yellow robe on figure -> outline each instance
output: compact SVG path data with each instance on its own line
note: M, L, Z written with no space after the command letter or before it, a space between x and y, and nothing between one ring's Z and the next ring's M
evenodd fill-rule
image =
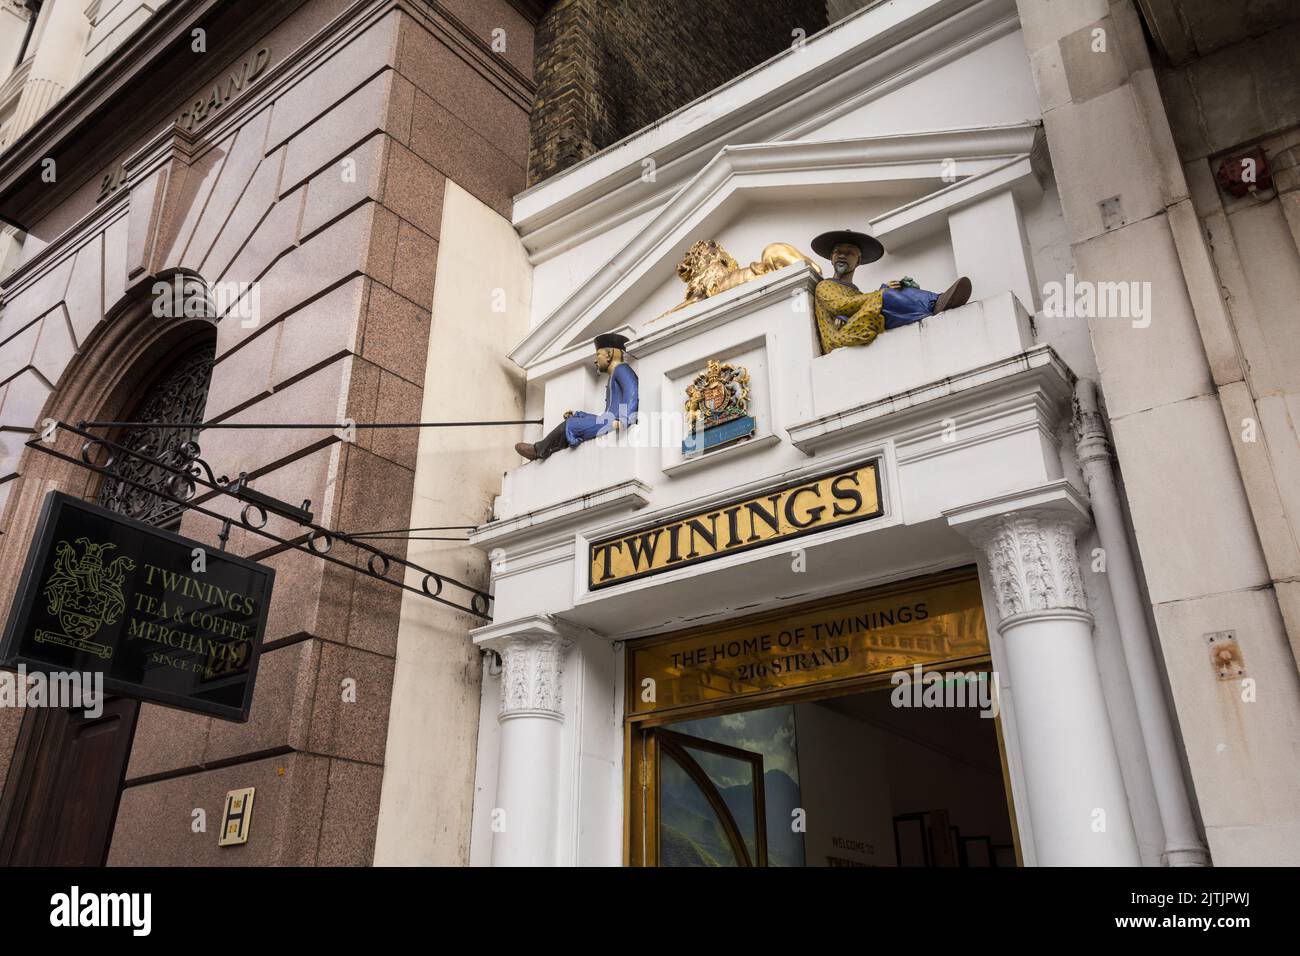
M883 309L883 289L861 292L851 285L833 279L825 279L816 284L814 297L816 321L823 355L839 347L869 345L885 328ZM836 320L839 316L845 319L842 323Z

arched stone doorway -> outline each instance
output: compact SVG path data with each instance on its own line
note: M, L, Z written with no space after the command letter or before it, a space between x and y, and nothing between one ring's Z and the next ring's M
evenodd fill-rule
M53 708L30 709L23 714L0 801L0 865L103 865L107 856L139 709L138 700L109 696L99 717L87 718L82 711ZM138 422L109 436L118 443L158 458L195 436L191 430L158 427L162 424L203 420L216 345L214 315L170 315L180 310L155 308L155 279L151 276L108 313L101 328L67 366L43 413L42 421L112 420ZM26 542L32 535L40 505L48 491L57 489L85 498L124 515L174 530L179 528L182 509L127 483L124 478L162 489L163 471L125 457L113 465L114 476L106 477L28 448L24 456L8 526L12 540ZM3 573L16 576L26 547L6 549ZM80 438L57 433L54 445L65 454L78 455ZM197 276L182 276L182 287L203 283Z

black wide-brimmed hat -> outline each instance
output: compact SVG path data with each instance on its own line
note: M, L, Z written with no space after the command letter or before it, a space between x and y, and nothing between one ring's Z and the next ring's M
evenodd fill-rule
M615 333L606 333L595 336L595 349L613 348L625 350L629 339L622 335Z
M811 243L814 252L829 260L835 246L841 244L849 244L857 246L861 252L860 265L876 261L884 255L884 247L878 240L867 234L845 229L826 232L813 239Z

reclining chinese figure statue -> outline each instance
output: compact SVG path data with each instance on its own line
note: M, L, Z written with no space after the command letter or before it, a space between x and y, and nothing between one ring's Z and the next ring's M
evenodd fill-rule
M834 277L820 280L815 288L815 309L818 332L823 354L842 347L869 345L884 331L917 322L928 316L965 305L971 295L971 281L965 277L960 278L941 294L925 291L908 277L882 284L879 289L863 292L852 282L853 273L859 265L876 261L884 255L883 245L874 237L849 230L838 230L820 234L812 242L813 251L832 262Z
M573 447L611 431L617 431L632 425L636 420L639 403L639 384L637 375L624 360L628 339L620 334L608 333L595 337L595 365L598 372L609 374L604 411L598 414L581 411L565 411L564 420L537 443L518 442L514 447L520 455L529 460L543 460L561 449Z

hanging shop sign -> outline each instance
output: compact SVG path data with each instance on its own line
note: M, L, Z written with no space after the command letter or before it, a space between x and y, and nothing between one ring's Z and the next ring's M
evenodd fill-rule
M710 628L629 643L628 713L647 714L827 683L987 657L989 646L979 584L974 570L963 570L921 583L915 582L837 598Z
M597 541L589 547L589 588L593 590L835 527L880 516L883 512L878 460L802 481L780 489L633 532Z
M274 570L52 490L46 497L0 648L0 664L50 672L103 673L103 688L108 692L239 721L248 720L259 655L274 579Z

